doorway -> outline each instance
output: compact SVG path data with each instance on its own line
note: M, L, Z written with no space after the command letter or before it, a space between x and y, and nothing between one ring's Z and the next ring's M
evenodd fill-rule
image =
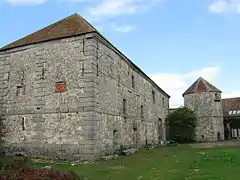
M158 143L161 143L162 139L162 135L163 129L162 124L162 120L160 117L158 120Z

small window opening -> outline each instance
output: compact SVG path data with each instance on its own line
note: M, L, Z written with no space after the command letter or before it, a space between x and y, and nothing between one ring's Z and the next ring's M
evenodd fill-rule
M153 104L155 104L155 91L152 91L152 94Z
M97 76L99 76L99 66L98 62L96 66L97 72Z
M117 132L116 128L114 131L113 129L113 131L114 136Z
M162 105L164 108L165 105L164 96L162 99Z
M113 130L113 142L114 152L116 149L115 148L117 145L117 130L115 130L117 129Z
M135 78L133 74L132 77L132 88L135 88Z
M85 71L84 62L82 62L82 76L84 76Z
M143 119L144 118L143 105L141 105L141 118Z
M221 139L221 135L219 131L217 134L217 138L219 142Z
M57 93L61 93L66 92L66 82L64 81L59 81L61 82L56 82L55 92Z
M215 99L213 100L217 101L221 101L220 95L217 93L215 95Z
M42 68L42 72L41 77L40 79L44 80L45 79L46 67L46 63L44 63Z
M123 114L126 114L126 99L123 99Z
M23 132L25 129L25 119L26 118L22 117L22 128Z
M17 85L17 89L16 96L24 95L25 94L24 89L22 85L18 86Z

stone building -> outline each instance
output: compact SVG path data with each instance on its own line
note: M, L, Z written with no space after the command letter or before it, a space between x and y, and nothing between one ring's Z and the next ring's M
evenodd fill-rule
M10 44L0 49L0 114L6 125L7 133L5 138L6 150L9 154L20 152L30 156L42 158L51 158L63 160L88 160L97 159L104 155L112 153L120 148L140 147L150 143L157 143L161 140L165 140L165 131L164 122L169 110L169 100L170 96L159 87L140 69L106 39L91 25L78 15L75 14L64 19Z
M198 119L197 123L196 132L196 141L213 141L224 140L224 133L223 114L221 94L221 91L205 80L204 79L200 77L183 93L184 101L184 105L192 109L196 114Z
M230 139L235 138L239 139L240 137L240 97L236 97L232 98L227 98L222 100L223 108L224 125L225 133L225 139Z

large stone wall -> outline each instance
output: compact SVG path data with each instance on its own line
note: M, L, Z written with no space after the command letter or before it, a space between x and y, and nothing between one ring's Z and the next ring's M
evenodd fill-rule
M72 160L90 159L95 158L94 151L97 140L93 131L94 126L95 88L94 80L95 76L92 66L95 54L94 49L91 44L93 40L91 37L85 36L71 38L17 48L8 51L0 52L0 67L1 71L0 82L0 96L1 114L7 128L7 132L5 140L8 152L13 153L20 151L32 156ZM60 93L55 92L57 82L66 82L66 92Z
M125 59L125 57L105 44L104 44L96 40L97 55L95 60L98 74L96 79L97 83L96 87L99 94L97 95L96 100L98 105L96 111L96 119L99 119L100 130L99 135L100 139L99 150L100 154L109 154L117 150L121 147L125 148L140 147L144 146L145 144L158 143L160 137L160 140L166 140L164 125L160 126L160 118L163 125L169 109L169 97L161 91L153 84L140 72L131 64ZM123 99L126 99L126 113L123 112ZM153 103L152 91L155 91L155 103ZM132 84L132 80L134 80L134 85Z
M160 139L165 141L165 129L163 125L169 109L169 97L148 79L122 55L110 45L103 44L93 33L87 35L17 48L0 53L0 86L0 102L1 116L4 120L7 130L5 140L8 154L20 152L30 156L45 158L51 158L63 160L86 160L97 159L106 154L110 154L121 147L127 148L143 146L147 143L158 143ZM123 113L123 99L126 99L126 113ZM60 93L55 92L63 89L64 84L67 91ZM155 103L153 103L152 91L155 91ZM132 85L132 76L134 76L134 89ZM56 83L60 83L57 87L61 89L56 89Z
M212 92L200 92L202 93L198 93L188 94L184 96L184 104L189 107L196 112L197 118L198 118L196 130L196 141L217 141L218 139L218 131L220 134L220 139L223 140L224 138L224 131L223 118L222 105L222 101L215 101L216 97L215 95L217 94L219 99L221 99L221 95L220 93Z

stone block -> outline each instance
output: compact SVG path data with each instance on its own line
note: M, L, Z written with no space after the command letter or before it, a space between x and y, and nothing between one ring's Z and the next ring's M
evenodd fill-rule
M105 156L102 157L102 160L108 161L111 160L119 158L118 157L118 155L116 154L113 155Z

